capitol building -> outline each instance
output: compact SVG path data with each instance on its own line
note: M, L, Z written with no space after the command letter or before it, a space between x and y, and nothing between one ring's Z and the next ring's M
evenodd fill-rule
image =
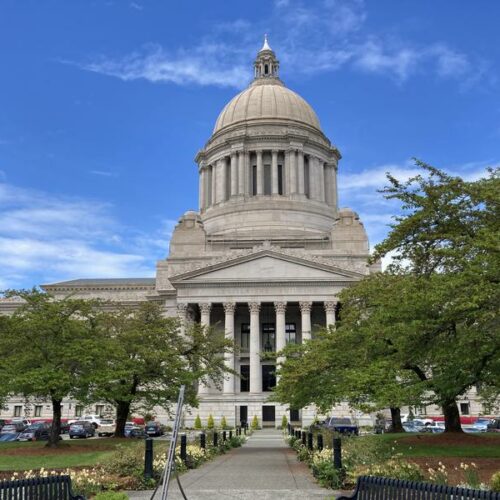
M237 346L236 354L226 355L225 364L241 376L227 375L220 389L208 381L199 381L200 407L185 414L185 424L190 426L198 413L204 422L211 413L217 422L224 415L229 425L249 421L256 415L263 425L280 425L283 413L292 422L310 423L315 415L315 408L292 408L270 401L271 392L276 383L275 363L260 353L281 351L287 343L300 343L314 336L316 330L335 323L338 312L338 294L342 289L379 270L379 265L368 265L369 246L365 228L354 210L339 207L337 178L341 153L323 132L317 114L303 98L285 86L279 75L280 64L266 39L254 62L254 78L247 88L233 98L220 112L211 136L195 158L199 175L199 209L182 214L172 236L168 257L158 262L155 278L79 279L42 286L44 290L61 297L71 293L79 297L108 299L132 305L145 301L156 301L163 305L168 316L179 316L184 329L190 320L221 329ZM65 402L63 416L73 418L71 402ZM4 311L15 305L3 302L0 307Z

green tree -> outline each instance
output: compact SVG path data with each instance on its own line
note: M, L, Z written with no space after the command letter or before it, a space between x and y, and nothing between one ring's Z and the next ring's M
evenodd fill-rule
M202 424L201 419L198 413L195 419L194 426L195 429L202 429Z
M52 423L48 446L57 446L61 430L61 408L63 397L72 396L80 400L85 400L94 368L94 362L101 349L98 334L98 314L95 301L68 298L57 300L49 294L34 289L30 291L24 290L14 290L6 292L6 296L18 296L24 300L24 304L19 307L8 321L3 320L0 324L0 343L1 375L7 380L10 394L22 394L28 397L48 399L52 406Z
M225 416L222 416L220 424L220 428L224 430L228 428L227 422Z
M259 427L259 420L257 416L258 415L254 415L251 422L251 429L253 430L257 430Z
M214 429L215 425L214 419L212 415L213 414L209 414L207 421L207 429Z
M284 414L283 414L281 422L281 427L282 429L286 429L288 424L288 420L286 415Z
M195 382L201 378L209 378L219 384L225 370L222 354L232 346L221 333L202 327L198 324L191 325L185 336L180 334L178 320L171 318L165 318L162 305L151 302L146 302L133 309L123 307L118 304L111 304L113 310L104 313L101 324L104 356L96 364L93 392L93 399L107 401L116 407L116 436L123 436L127 417L130 413L139 409L147 410L159 405L168 410L176 399L181 384L186 386L185 403L191 406L197 406Z

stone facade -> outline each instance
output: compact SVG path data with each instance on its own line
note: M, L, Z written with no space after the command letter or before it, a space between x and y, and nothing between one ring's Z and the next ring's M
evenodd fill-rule
M220 328L239 347L237 355L226 355L225 363L242 377L228 375L219 389L207 380L199 383L200 408L185 413L185 424L192 424L198 413L204 422L211 413L218 422L223 415L231 425L256 416L266 425L279 425L283 414L290 420L309 424L315 416L315 408L291 409L268 401L275 379L273 362L261 360L261 351L279 351L289 342L301 342L312 337L318 328L335 323L338 292L378 269L378 265L368 266L369 247L366 232L357 214L349 208L338 208L337 173L341 154L323 133L317 115L304 99L285 87L278 74L279 62L266 41L254 62L255 78L249 87L229 102L218 117L213 134L196 156L199 174L199 212L188 211L180 219L172 235L168 258L157 263L156 277L151 279L77 280L42 286L45 290L59 296L99 297L131 304L152 300L162 303L168 316L179 316L182 325L191 320ZM15 309L16 302L2 301L0 312L9 313ZM64 403L69 415L75 409L77 402L69 401ZM338 414L353 414L344 404L334 411ZM13 399L6 413L22 403ZM166 413L158 408L158 416L166 420Z

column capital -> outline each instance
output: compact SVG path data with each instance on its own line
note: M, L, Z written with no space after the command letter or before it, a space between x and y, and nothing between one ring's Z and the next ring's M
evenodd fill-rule
M276 313L284 314L286 312L287 302L277 301L275 303L274 301L274 306Z
M223 303L225 314L234 314L235 308L236 308L236 304L233 302L225 302L227 303Z
M210 313L212 305L211 303L200 303L199 305L201 312L202 313L206 314Z
M231 151L230 153L230 157L233 158L235 158L238 152L236 151Z
M249 302L248 305L251 314L252 313L256 313L260 312L261 304L258 302Z
M300 302L299 303L300 309L302 313L310 313L311 311L312 306L312 302L306 301L302 301Z
M324 304L324 308L325 312L335 312L337 301L325 301Z

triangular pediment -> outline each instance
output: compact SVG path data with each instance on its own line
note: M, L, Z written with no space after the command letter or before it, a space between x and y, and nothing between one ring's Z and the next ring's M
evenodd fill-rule
M293 256L285 255L272 251L261 251L249 255L214 264L179 275L171 277L171 283L222 282L230 282L261 281L265 282L298 281L357 281L364 276L359 273L345 270L329 265Z

